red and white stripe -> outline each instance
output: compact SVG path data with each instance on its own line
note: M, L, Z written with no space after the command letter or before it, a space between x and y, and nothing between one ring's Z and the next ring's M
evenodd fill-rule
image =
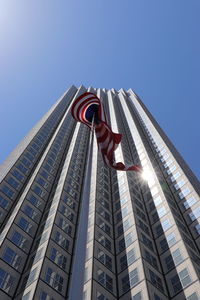
M95 94L86 92L80 96L73 102L71 112L74 119L85 124L91 128L94 127L99 151L101 151L104 162L109 166L117 170L126 171L141 171L141 167L136 165L128 166L127 167L121 162L116 163L114 159L114 152L118 146L121 141L122 135L118 133L113 133L109 125L107 124L106 117L103 107L99 98ZM93 104L98 104L98 124L93 124L85 118L85 113L88 107Z

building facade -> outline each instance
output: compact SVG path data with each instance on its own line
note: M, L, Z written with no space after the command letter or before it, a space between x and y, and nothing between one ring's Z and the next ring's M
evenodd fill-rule
M31 300L92 300L168 300L200 300L200 203L199 199L200 187L199 182L163 131L138 97L133 91L97 89L72 86L44 116L16 148L0 168L0 299L7 300L16 299ZM111 170L104 164L98 151L95 137L88 127L75 121L71 116L70 107L73 100L86 90L96 93L101 99L113 131L122 133L123 137L115 155L116 161L123 161L127 165L134 163L142 165L144 171L142 176L135 172L127 172Z

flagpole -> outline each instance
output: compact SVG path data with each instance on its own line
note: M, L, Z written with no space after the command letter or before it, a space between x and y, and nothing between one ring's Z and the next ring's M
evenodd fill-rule
M86 168L83 185L80 208L79 209L80 213L78 221L78 231L76 237L75 244L75 248L73 258L71 273L71 279L69 283L69 295L68 300L81 300L83 296L84 276L85 263L85 259L87 239L88 224L89 206L90 193L91 183L92 161L93 153L94 128L94 117L93 115L92 126L90 131L89 144L89 149L87 157Z

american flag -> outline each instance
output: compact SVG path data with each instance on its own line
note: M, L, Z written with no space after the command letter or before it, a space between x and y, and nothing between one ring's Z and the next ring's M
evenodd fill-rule
M85 124L92 129L94 127L96 135L97 140L98 148L102 155L104 161L108 166L113 168L117 170L126 171L141 171L141 167L137 165L127 166L127 167L121 162L116 163L114 157L114 152L118 146L121 141L122 135L118 133L113 133L112 130L108 124L106 119L106 115L100 100L95 94L89 92L85 92L76 99L74 101L72 105L71 111L72 115L75 120Z

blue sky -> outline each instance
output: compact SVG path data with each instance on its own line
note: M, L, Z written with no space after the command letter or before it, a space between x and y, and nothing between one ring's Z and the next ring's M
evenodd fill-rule
M165 131L196 175L200 178L199 160L200 138L199 128L200 94L200 55L200 0L194 0L100 0L17 0L0 0L0 102L1 113L0 122L0 164L17 144L65 90L72 84L79 85L120 89L122 87L126 89L131 88L140 96L145 104Z

